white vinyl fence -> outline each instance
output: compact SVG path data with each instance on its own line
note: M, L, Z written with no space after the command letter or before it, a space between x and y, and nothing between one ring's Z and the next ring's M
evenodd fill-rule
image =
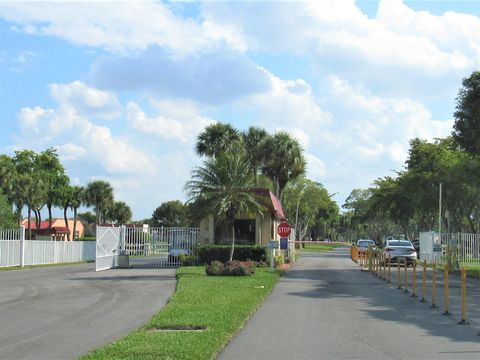
M25 240L25 228L23 225L20 229L14 230L0 230L0 267L4 267L47 264L66 263L71 262L90 261L95 260L95 242L91 241L74 241L70 242L60 241Z
M427 232L423 233L420 233L420 260L426 260L430 263L434 261L444 263L448 261L449 255L454 262L462 266L467 265L480 265L480 234L454 233L451 234L445 233L440 234L432 232Z

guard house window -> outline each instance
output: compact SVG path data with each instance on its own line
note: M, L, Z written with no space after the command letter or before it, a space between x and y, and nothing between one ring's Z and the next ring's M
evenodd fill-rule
M235 220L234 224L235 232L235 239L236 243L241 244L255 244L255 219L242 219L240 220Z
M255 219L239 219L234 221L235 235L235 240L236 244L240 245L244 245L255 244ZM215 244L231 244L231 226L225 221L220 221L215 224Z

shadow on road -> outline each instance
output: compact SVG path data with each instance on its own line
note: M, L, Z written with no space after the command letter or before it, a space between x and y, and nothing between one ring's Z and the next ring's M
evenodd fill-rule
M418 298L411 297L411 292L405 293L403 289L397 289L396 274L392 270L392 283L388 284L370 273L361 270L358 265L352 262L345 251L338 250L330 253L303 253L301 261L285 274L283 281L297 281L303 279L314 280L314 287L304 291L288 293L291 295L322 299L329 298L356 298L363 299L369 307L358 308L365 316L387 321L416 325L432 335L441 336L460 341L480 342L479 330L480 318L480 294L473 295L469 300L467 318L472 319L472 325L468 326L456 324L460 320L459 297L454 293L451 298L451 316L443 316L443 287L439 286L437 293L439 307L434 309L430 308L430 303L421 303ZM330 258L345 259L331 264ZM458 283L451 288L459 288ZM402 269L402 282L404 274Z

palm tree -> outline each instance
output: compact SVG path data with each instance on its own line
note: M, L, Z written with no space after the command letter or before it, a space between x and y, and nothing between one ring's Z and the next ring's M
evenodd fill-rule
M108 182L100 180L96 180L89 183L86 188L86 203L90 206L94 206L96 214L96 224L100 224L100 217L103 213L103 220L105 220L105 214L107 209L113 202L113 188Z
M268 135L263 144L264 161L262 167L262 172L270 178L274 185L274 192L279 199L282 198L284 189L288 181L292 180L305 173L306 162L303 156L303 150L298 141L285 132L278 132L272 136Z
M72 190L71 197L70 205L73 210L74 214L73 225L73 240L75 240L76 235L77 215L77 211L80 206L84 203L85 197L85 188L84 188L80 186L73 186Z
M243 142L245 150L246 155L251 167L251 171L253 172L254 182L255 187L259 186L258 185L258 171L261 164L264 156L263 151L263 141L267 138L268 134L264 129L252 126L248 130L247 132L243 133Z
M247 190L252 181L249 172L249 164L242 151L232 151L215 158L205 161L203 166L195 168L192 174L192 179L185 185L185 189L189 196L189 202L200 201L204 206L204 208L218 217L228 220L232 230L232 238L230 254L230 262L233 258L235 238L234 220L239 213L250 211L260 211L261 207L252 193Z
M241 141L241 137L238 131L229 124L225 124L218 121L217 123L207 126L203 132L198 137L196 145L196 151L198 155L203 156L201 155L214 158L225 152L234 145Z
M130 208L125 202L121 201L118 202L115 202L108 210L107 217L114 222L116 222L118 225L123 224L129 223L132 217L132 212Z

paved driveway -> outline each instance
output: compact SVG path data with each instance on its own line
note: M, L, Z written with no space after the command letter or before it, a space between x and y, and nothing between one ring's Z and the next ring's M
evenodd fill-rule
M245 327L219 355L218 359L276 359L409 359L465 359L480 360L480 339L477 328L457 324L458 316L444 317L438 309L434 309L403 293L393 285L388 286L382 281L368 273L360 271L359 267L348 258L348 250L341 250L320 254L304 254L288 273L281 278L272 293L259 310L247 323Z
M0 272L0 359L75 359L79 356L100 345L118 338L139 327L164 306L176 289L175 269L122 269L94 272L94 264L83 264Z

